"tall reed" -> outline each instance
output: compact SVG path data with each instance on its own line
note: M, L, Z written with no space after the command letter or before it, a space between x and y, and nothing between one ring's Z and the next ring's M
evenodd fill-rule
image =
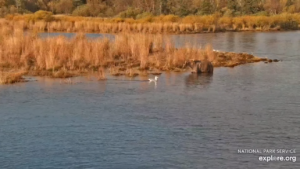
M0 27L0 71L22 70L34 75L39 75L55 77L69 77L81 73L100 71L100 76L103 76L103 68L109 68L112 74L124 74L125 71L130 76L136 75L134 70L146 71L144 70L173 70L184 69L184 63L189 60L195 59L202 60L207 59L211 61L217 66L226 66L226 62L235 60L236 56L223 53L216 53L210 44L203 48L187 45L182 48L176 48L172 41L162 35L128 34L117 35L113 41L106 38L90 39L86 38L84 34L78 33L75 38L69 39L63 36L55 37L41 38L36 34L23 31L22 24L18 27L13 27L8 23ZM251 55L245 55L242 63L252 62L255 57Z
M187 16L182 18L173 15L159 16L151 16L147 19L143 18L139 19L108 18L73 17L71 16L48 16L48 14L42 17L38 14L16 15L9 15L5 21L0 21L1 22L5 22L6 25L17 26L21 25L23 29L27 29L37 31L60 32L85 32L108 33L149 33L153 34L174 33L178 34L185 33L198 33L207 32L230 31L265 31L280 30L299 29L300 19L300 14L296 14L282 13L283 14L268 16L245 16L231 17L225 16L221 17L216 15L198 16Z

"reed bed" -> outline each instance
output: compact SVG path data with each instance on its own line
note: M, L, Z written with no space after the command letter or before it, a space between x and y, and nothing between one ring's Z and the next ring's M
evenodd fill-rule
M210 44L203 47L198 47L187 45L182 48L176 48L171 40L160 35L130 34L116 35L115 40L103 39L87 39L84 34L78 33L76 37L71 39L61 36L57 37L41 38L36 34L27 32L24 34L22 24L15 28L11 25L0 26L0 72L23 71L27 73L21 73L27 75L47 76L57 78L67 78L91 72L98 72L99 81L105 79L105 70L107 70L113 75L124 75L132 77L139 75L164 71L186 71L185 62L191 60L209 60L216 66L232 66L252 62L261 61L261 59L248 54L242 54L215 52ZM8 83L17 82L17 80L2 80L9 78L2 76L1 83Z
M300 19L300 14L293 14L285 13L277 15L267 16L246 16L230 17L214 15L200 16L189 16L181 18L173 15L159 16L149 16L141 19L123 18L101 18L83 17L65 16L61 15L57 16L53 16L49 13L43 14L40 10L37 14L17 15L8 15L5 20L6 24L14 26L20 26L25 30L30 30L42 32L46 31L51 32L80 32L103 33L146 33L157 34L170 33L175 34L198 33L210 32L231 31L263 31L286 30L292 30L299 29Z
M16 72L0 72L0 84L11 84L21 82L25 82L25 78L24 80L23 76L25 73L26 72L18 71Z

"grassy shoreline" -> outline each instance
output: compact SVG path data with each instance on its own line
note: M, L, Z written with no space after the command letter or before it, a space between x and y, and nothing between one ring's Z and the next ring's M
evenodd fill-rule
M277 15L267 16L247 16L229 17L214 15L178 17L174 15L148 16L140 19L124 18L108 18L86 17L80 17L61 15L52 15L50 12L40 11L33 14L19 15L9 15L0 21L0 25L6 25L22 27L23 30L28 30L40 32L74 32L97 33L139 33L162 34L181 34L202 33L215 32L238 31L265 31L300 30L300 14L293 14L285 13Z
M127 34L116 35L115 40L111 41L105 38L90 39L86 38L84 34L80 33L70 39L64 36L44 38L40 38L37 34L31 33L24 33L24 29L20 27L1 26L0 29L0 80L3 84L22 82L22 75L45 76L56 78L67 78L91 73L97 73L99 80L105 79L105 69L113 76L118 76L122 75L130 77L139 76L146 76L149 74L158 74L164 71L186 72L188 69L184 64L190 60L210 60L215 67L233 67L242 64L264 61L268 61L268 59L256 57L252 55L244 53L220 52L213 50L212 46L208 44L204 48L187 45L181 48L176 48L170 39L163 38L163 35Z

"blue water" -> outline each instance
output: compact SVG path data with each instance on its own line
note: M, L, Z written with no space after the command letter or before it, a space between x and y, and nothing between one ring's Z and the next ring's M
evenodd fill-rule
M293 162L261 162L257 159L263 154L242 154L238 153L238 149L296 149L296 154L264 154L276 156L295 156L299 158L300 144L300 104L299 53L300 45L299 32L277 32L275 33L232 33L188 35L177 35L171 37L178 46L191 41L193 45L202 46L210 41L215 49L229 51L252 53L259 56L280 59L284 60L282 62L266 64L262 63L249 64L231 68L219 68L215 69L213 76L194 76L187 73L163 73L159 78L157 83L149 83L143 78L138 77L134 79L109 77L107 81L98 81L94 78L79 77L73 79L74 84L66 84L58 80L43 78L38 78L34 81L12 85L0 85L0 168L7 169L64 169L68 168L89 169L105 168L110 169L177 169L187 168L208 169L251 169L255 168L274 169L300 169L299 161Z

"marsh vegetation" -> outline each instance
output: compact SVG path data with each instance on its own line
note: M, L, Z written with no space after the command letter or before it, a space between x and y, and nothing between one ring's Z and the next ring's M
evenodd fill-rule
M300 17L300 0L294 0L214 0L189 0L189 1L175 0L98 0L0 0L0 17L6 18L7 21L13 21L12 24L22 25L23 29L28 30L54 32L58 31L63 32L82 32L111 33L174 33L179 34L230 31L262 31L285 30L292 30L299 29Z
M213 32L236 31L267 31L290 30L295 30L299 29L300 18L300 14L290 14L286 13L278 15L266 16L238 16L234 17L228 16L222 16L217 14L201 16L192 15L184 17L180 17L173 15L150 16L138 19L128 18L98 18L84 17L64 16L66 15L53 16L51 12L39 11L33 14L19 15L9 15L1 21L10 25L20 27L24 30L28 30L38 32L67 32L112 33L138 33L161 34L179 34L202 33Z
M158 73L162 71L186 71L187 67L183 64L190 60L208 60L212 62L215 67L225 66L232 67L241 64L250 63L264 60L249 54L241 54L225 52L215 52L210 44L203 47L199 47L188 45L181 48L176 48L172 41L162 35L128 34L117 35L113 41L105 38L89 39L83 34L77 34L76 37L69 39L62 36L57 37L41 38L36 34L30 33L24 33L23 28L2 24L0 32L0 68L1 72L22 71L24 75L47 76L55 78L67 78L92 72L99 74L99 79L105 79L105 71L115 76L124 75L132 77L139 75L145 76L149 73Z

